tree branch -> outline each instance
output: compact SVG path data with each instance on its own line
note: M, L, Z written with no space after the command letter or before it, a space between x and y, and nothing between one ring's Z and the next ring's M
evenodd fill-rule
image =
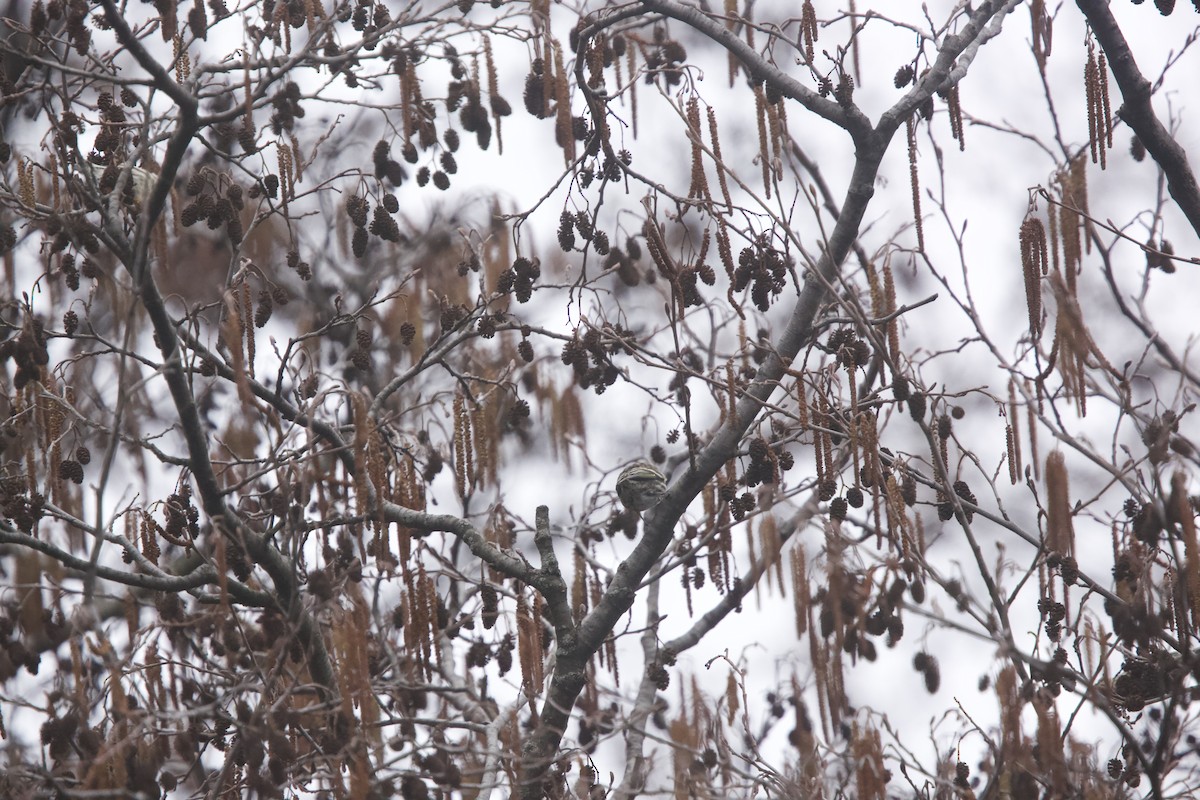
M1166 176L1168 190L1196 234L1200 237L1200 189L1185 152L1155 114L1151 102L1153 87L1140 71L1130 48L1107 3L1102 0L1075 0L1106 56L1122 96L1123 104L1116 114L1127 123Z

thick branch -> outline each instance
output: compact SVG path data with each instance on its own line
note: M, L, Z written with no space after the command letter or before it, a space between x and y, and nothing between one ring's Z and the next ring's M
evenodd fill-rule
M156 86L173 98L179 106L178 126L169 141L161 173L141 215L132 244L128 243L117 220L105 219L111 238L122 245L117 250L122 262L138 286L142 301L153 326L163 358L162 373L170 392L190 458L190 466L204 510L216 525L217 535L237 536L250 557L270 575L279 599L279 606L297 625L309 655L309 667L314 679L331 699L337 695L336 682L322 635L303 606L293 564L264 537L246 528L224 502L224 492L216 476L208 449L209 441L184 367L177 332L150 270L150 238L178 170L198 130L197 100L174 81L164 68L151 57L110 0L102 4L120 42L156 80Z
M970 65L981 47L1000 33L1004 18L1021 4L1021 0L990 0L972 12L967 22L959 32L944 39L931 67L905 96L881 116L875 131L890 135L936 92L941 91L959 83L965 76Z
M1200 236L1200 189L1185 152L1155 114L1151 103L1152 86L1140 71L1127 42L1107 3L1102 0L1075 0L1105 54L1122 96L1123 104L1117 113L1130 127L1165 174L1169 193L1176 202L1194 231Z
M539 572L522 558L509 552L501 550L486 540L476 528L464 519L451 515L434 515L410 509L384 500L380 505L385 521L425 531L449 532L467 545L471 552L493 568L511 577L534 586L542 592L545 588Z
M677 655L695 646L731 613L741 605L741 601L754 590L763 574L774 568L776 558L782 558L783 547L789 542L796 532L804 529L819 511L819 498L815 489L806 502L778 531L781 544L779 552L767 554L742 578L738 585L730 588L710 610L702 615L686 632L666 643L665 647Z
M894 107L883 114L875 130L857 109L838 106L836 115L828 104L761 57L703 12L668 0L645 0L644 7L689 24L741 59L755 77L771 82L786 96L847 129L857 146L855 166L838 219L814 271L807 277L787 325L732 414L693 461L692 467L671 486L666 496L644 519L644 536L629 558L619 566L607 593L580 625L574 647L567 649L560 641L555 672L543 709L541 723L524 745L526 776L521 788L522 798L539 797L538 769L548 764L556 752L578 693L584 684L586 663L634 602L638 586L670 542L673 529L688 506L726 462L736 454L739 445L802 348L810 341L821 309L847 255L855 243L872 196L881 161L899 124L948 78L959 56L973 51L998 33L1000 21L1019 0L990 0L976 9L958 34L945 38L931 72Z
M0 525L0 544L10 544L43 553L69 569L76 570L83 574L93 572L98 578L131 587L164 592L181 592L216 582L217 577L215 569L207 565L199 567L183 575L159 574L148 574L98 565L93 567L88 559L74 555L43 539L16 530L7 525Z
M795 100L808 110L848 131L856 138L870 130L870 121L857 108L840 104L822 97L785 72L778 66L762 56L722 23L707 15L703 10L669 0L643 0L643 6L651 11L679 20L711 39L723 49L735 56L745 67L754 81L764 81L776 89L785 97Z
M535 523L535 544L539 552L541 563L538 576L539 588L548 605L548 611L557 639L561 642L574 636L574 623L567 595L566 584L562 576L550 533L549 508L544 505L537 507Z

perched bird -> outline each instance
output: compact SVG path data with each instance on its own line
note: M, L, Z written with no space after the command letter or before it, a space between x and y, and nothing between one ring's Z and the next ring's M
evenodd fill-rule
M618 478L616 488L619 499L626 508L640 513L656 505L665 495L667 487L666 478L660 470L646 462L637 462L623 469Z
M133 192L134 197L137 203L142 204L148 198L159 176L145 169L135 166L130 167ZM100 184L105 172L105 167L84 160L81 166L89 172L93 180Z

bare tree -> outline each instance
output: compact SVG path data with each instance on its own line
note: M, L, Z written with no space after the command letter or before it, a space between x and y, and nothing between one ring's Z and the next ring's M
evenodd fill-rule
M9 797L624 797L1188 797L1200 788L1195 719L1200 569L1192 414L1198 385L1189 341L1200 202L1178 103L1190 98L1197 30L1163 29L1175 49L1141 54L1113 13L1149 21L1153 13L1079 0L1077 9L1005 0L909 9L640 1L627 4L283 2L39 2L11 3L3 47L3 420L0 424L1 729L8 763L0 788ZM721 642L748 602L770 617L771 644L804 656L782 675ZM896 707L856 701L854 674L891 664ZM897 721L919 690L937 723L928 734ZM941 690L964 671L980 677L981 702ZM1126 127L1135 136L1128 157L1111 148ZM710 669L680 668L689 653Z

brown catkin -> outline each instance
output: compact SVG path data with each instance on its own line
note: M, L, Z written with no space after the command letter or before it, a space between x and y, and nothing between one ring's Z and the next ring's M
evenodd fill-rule
M1046 272L1048 254L1044 227L1040 219L1030 216L1023 221L1019 233L1021 263L1024 280L1030 335L1031 339L1035 341L1039 338L1042 330L1041 291L1041 278Z
M1038 458L1037 437L1037 409L1031 404L1027 404L1026 408L1027 414L1027 425L1029 433L1029 457L1033 468L1035 480L1041 480L1040 469L1040 463ZM1032 390L1027 380L1027 392Z
M1022 456L1020 430L1020 420L1016 396L1016 382L1010 379L1009 386L1009 395L1008 416L1009 424L1013 432L1013 447L1015 462L1015 467L1019 480L1024 471Z
M815 44L818 39L819 29L813 5L811 0L806 0L802 6L801 23L801 34L803 41L803 49L807 65L811 66L815 56Z
M924 251L923 227L921 209L919 176L917 163L916 130L915 117L910 117L906 122L907 142L915 226L916 230L919 251Z
M498 155L503 155L502 120L500 97L498 86L498 76L494 61L493 51L491 46L490 37L483 36L483 44L488 85L488 93L491 100L491 107L493 114L493 126L496 138Z
M795 373L796 381L796 391L798 407L797 415L799 426L801 431L805 431L809 429L810 425L810 419L804 381L801 373Z
M629 85L629 92L631 115L632 136L635 140L638 135L638 116L637 87L638 80L630 80ZM635 57L636 47L628 46L626 50L628 75L633 76L637 74L636 58Z
M702 134L700 113L698 99L693 95L688 101L686 108L686 116L688 124L688 135L691 145L691 170L690 183L688 195L689 199L709 199L709 191L703 163Z
M947 111L951 128L952 138L959 142L960 151L965 151L965 140L963 127L962 112L960 102L959 85L955 84L946 94Z
M48 171L50 175L52 183L52 205L54 209L61 209L60 184L57 158L54 153L50 153L48 163Z
M1111 108L1109 93L1107 62L1105 52L1100 52L1099 59L1100 93L1102 104L1101 111L1105 142L1106 148L1111 149L1113 145L1113 116Z
M763 182L766 200L771 198L771 179L770 154L767 125L766 99L761 85L754 87L759 148L759 154Z
M718 134L717 120L713 107L708 105L707 112L708 124L713 153L716 164L719 184L722 192L723 201L727 209L732 209L732 202L724 167ZM731 273L732 268L728 268Z
M1084 75L1086 102L1086 107L1089 135L1089 150L1093 164L1098 162L1098 148L1102 149L1098 142L1099 137L1097 133L1097 91L1098 87L1097 66L1094 45L1089 40L1088 44Z
M782 168L782 159L783 125L779 111L784 107L784 103L769 103L766 107L769 135L772 150L771 157L771 168L776 177L780 176Z
M1010 484L1016 486L1019 476L1016 453L1015 434L1013 426L1007 423L1005 427L1006 441L1006 450L1009 468Z
M1061 452L1056 450L1047 455L1045 479L1047 490L1047 522L1046 545L1049 550L1065 555L1073 555L1074 545L1074 530L1069 495L1069 483L1065 460Z
M1107 95L1107 78L1103 56L1098 61L1093 43L1089 41L1084 75L1089 134L1089 149L1092 162L1099 163L1102 170L1106 168L1106 151L1111 145L1111 127L1109 121L1110 107Z
M899 326L899 319L894 317L887 324L887 337L889 354L894 367L900 369ZM894 277L889 264L885 264L883 271L887 315L893 315L898 310Z
M802 637L809 629L809 585L808 566L805 562L803 547L793 547L791 555L792 579L792 605L796 618L796 637Z
M536 680L536 672L540 671L541 654L536 642L537 635L534 629L538 626L538 621L533 619L524 590L518 590L517 595L518 654L522 675L522 687L529 698L535 697L539 694L540 684Z
M563 60L563 54L561 46L555 41L554 46L554 87L557 103L556 131L559 137L559 144L563 151L565 164L569 168L576 158L575 141L573 134L573 123L571 113L571 91Z
M734 264L732 254L732 247L727 227L723 216L718 216L718 223L717 237L718 253L731 284L734 278ZM732 297L732 287L730 291Z
M250 286L248 282L243 282L241 295L242 305L241 323L246 342L246 369L250 379L255 379L255 329L252 323L253 317L253 305Z
M1076 199L1069 180L1062 185L1063 203L1058 209L1059 223L1059 236L1062 248L1062 271L1068 278L1068 286L1072 286L1081 262L1083 248L1081 238L1081 216L1074 205Z
M294 195L294 188L292 178L292 168L293 160L290 145L279 141L277 145L277 152L278 170L280 182L280 197L282 206L286 212L288 202Z
M456 394L453 403L454 432L453 437L454 465L455 476L460 496L465 497L473 485L471 477L472 470L473 449L471 445L471 432L470 417L465 408L465 398L460 394Z
M18 166L19 190L19 194L22 204L28 207L33 207L36 203L36 197L34 185L34 165L32 161L28 159L24 159Z
M1087 159L1081 155L1071 161L1069 178L1070 184L1070 194L1073 205L1079 212L1085 227L1088 225L1089 209L1087 183ZM1091 253L1091 238L1083 235L1084 252Z

